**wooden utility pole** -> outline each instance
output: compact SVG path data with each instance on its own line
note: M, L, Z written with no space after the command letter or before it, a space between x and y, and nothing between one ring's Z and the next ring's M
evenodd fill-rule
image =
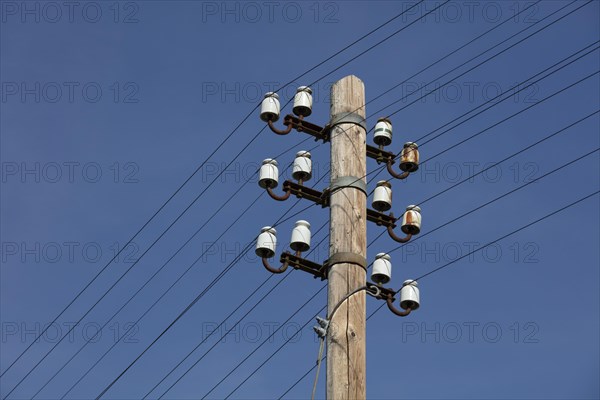
M331 186L333 190L330 199L330 257L349 261L353 258L366 258L366 194L364 190L366 170L366 131L360 124L350 122L336 125L331 133ZM341 305L330 322L330 329L327 338L327 396L328 400L357 399L366 399L366 309L365 292L361 291L351 297ZM365 118L365 91L363 82L355 76L348 76L333 84L331 91L331 122L345 113L352 113L342 120L347 121L354 119ZM332 265L328 273L328 316L332 310L348 293L366 284L366 270L356 263L343 262Z

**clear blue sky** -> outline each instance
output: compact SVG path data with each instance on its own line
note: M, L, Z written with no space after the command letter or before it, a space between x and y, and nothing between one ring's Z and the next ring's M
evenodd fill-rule
M2 201L1 340L0 371L4 371L40 332L131 237L260 100L264 92L279 87L414 3L389 1L278 2L108 1L69 3L57 2L0 1L0 40ZM596 399L600 396L599 201L598 195L421 280L422 307L403 320L383 309L369 320L367 332L367 393L369 398L491 398ZM169 293L66 397L93 400L235 257L263 226L274 223L296 200L278 203L263 195L240 219L241 212L262 193L252 174L262 160L293 148L277 159L282 167L292 162L295 152L315 145L297 133L279 138L266 129L249 147L247 143L263 126L256 111L223 147L80 298L1 379L2 399L104 292L241 150L245 151L134 268L8 398L28 400L229 197L238 194L88 346L35 398L57 400L231 223L236 223ZM599 3L595 1L392 117L395 139L389 150L398 152L405 141L415 140L600 39ZM392 253L394 288L599 189L598 152ZM337 80L352 73L364 81L368 101L530 4L529 2L452 2L313 85L315 100L311 121L323 125L328 119L329 87ZM394 211L398 216L408 204L418 203L491 164L600 109L598 74L422 165L421 170L405 182L394 182ZM103 398L139 399L269 276L251 251L124 375ZM599 119L596 115L464 184L422 205L423 233L599 147ZM205 394L324 284L295 271L165 396L172 399L193 399ZM420 148L423 160L599 70L597 50ZM233 394L233 398L277 398L314 364L319 347L311 323ZM367 114L373 113L566 5L564 1L544 1L367 106ZM223 399L327 302L324 290L209 395ZM284 105L297 87L314 81L441 3L429 0L280 92ZM379 115L387 115L583 3L578 1L494 50L367 120L371 128ZM307 219L315 230L328 220L328 210L314 207L278 226L280 253L286 247L295 219ZM221 336L214 335L149 397L156 398ZM283 277L274 275L223 327L227 329ZM321 145L313 154L315 181L328 173L329 145ZM310 398L314 371L287 394L286 398ZM368 259L397 246L385 234L368 249ZM321 263L327 256L327 239L308 257ZM318 396L324 398L325 368L321 369ZM368 226L369 241L381 233L381 227ZM327 227L313 237L314 245L324 238ZM369 297L369 314L381 304ZM314 186L324 189L327 176Z

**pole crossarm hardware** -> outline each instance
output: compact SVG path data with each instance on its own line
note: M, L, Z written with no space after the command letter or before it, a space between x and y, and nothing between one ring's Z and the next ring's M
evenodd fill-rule
M404 317L409 315L413 309L412 307L419 308L413 304L407 304L405 309L401 310L394 306L395 296L398 291L369 282L367 282L365 286L360 287L352 291L336 304L328 318L316 317L318 325L313 327L313 329L321 339L327 336L332 320L340 306L352 296L357 293L364 290L369 295L376 299L385 301L390 311L397 316Z
M371 265L367 261L367 220L385 228L392 240L405 244L421 231L421 209L415 205L409 205L398 219L392 212L392 184L387 180L379 181L371 193L367 187L367 158L373 159L379 164L384 164L392 178L405 179L419 168L419 151L416 143L406 142L398 155L384 149L392 143L392 124L388 118L380 118L373 130L374 147L365 143L369 132L366 120L364 83L355 76L348 76L332 85L329 122L322 127L306 120L312 113L312 90L306 86L299 87L294 97L293 114L283 117L283 130L274 126L280 117L281 108L278 95L272 91L266 94L261 104L260 117L276 135L287 135L293 130L308 134L318 141L331 144L330 186L321 191L304 185L312 178L312 157L309 151L298 151L292 165L292 180L284 180L281 194L275 194L279 183L278 161L272 158L264 159L260 168L258 185L267 191L270 197L277 201L285 201L292 196L308 200L330 211L329 258L320 264L301 257L302 252L308 251L311 244L310 222L297 220L292 232L289 251L281 252L279 268L273 267L269 262L276 254L277 230L270 226L263 227L256 241L256 253L269 273L280 274L291 268L306 272L316 278L327 281L328 318L318 318L315 331L327 346L327 399L345 400L366 398L366 337L366 294L384 302L395 316L405 317L420 307L419 285L413 280L405 280L398 292L384 286L391 280L392 265L389 254L379 252ZM371 282L367 281L368 268L372 265ZM405 236L397 235L394 230L398 226ZM368 208L367 199L371 196L372 209ZM329 329L335 317L336 330ZM400 173L392 168L397 160ZM394 306L398 295L398 307Z
M286 115L284 118L283 124L287 128L284 130L279 130L274 125L273 120L268 120L268 126L273 132L279 135L287 135L293 128L297 131L306 133L314 137L316 142L322 139L323 143L329 142L330 136L330 130L327 130L322 127L304 120L302 116L298 117L291 115Z
M354 124L361 127L366 131L367 129L365 119L353 112L351 113L343 113L335 115L329 123L324 127L312 123L304 120L302 116L297 117L288 114L284 118L283 125L287 127L283 131L275 127L273 119L267 121L269 128L278 135L287 135L293 128L297 131L306 133L314 137L316 141L322 140L324 144L330 141L332 129L337 125L342 124ZM397 179L406 179L412 171L404 171L399 174L394 171L392 166L395 162L397 155L392 152L384 150L382 144L378 147L367 145L366 155L380 163L386 163L388 173L393 177ZM276 200L280 200L275 197Z
M286 180L283 184L283 190L285 194L281 196L275 194L271 188L267 187L267 191L270 197L278 201L284 201L288 199L290 195L294 195L298 198L304 198L322 206L323 208L329 206L329 198L327 189L322 192L317 190L292 181Z
M404 311L400 310L394 306L395 296L397 293L397 291L374 284L370 282L367 282L367 293L371 294L377 299L381 300L385 300L387 305L391 312L398 316L403 317L409 315L412 309L409 305Z
M393 165L395 163L396 155L393 153L382 149L383 146L375 147L367 144L366 149L367 147L366 153L367 157L371 158L377 161L378 164L382 163L391 164Z
M278 274L285 272L289 266L295 269L310 273L316 278L326 279L326 267L322 265L300 257L302 253L298 252L295 254L288 252L284 252L281 254L280 261L282 264L280 268L273 268L266 257L262 257L263 266L271 273Z

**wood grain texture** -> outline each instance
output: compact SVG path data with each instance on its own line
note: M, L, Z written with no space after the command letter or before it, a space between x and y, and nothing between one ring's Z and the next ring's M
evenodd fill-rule
M330 333L327 338L327 399L366 399L366 315L365 292L362 291L348 299L338 310L333 318ZM354 188L342 188L331 195L330 218L330 255L340 252L352 252L366 257L366 194ZM355 124L340 124L333 129L331 141L331 180L344 176L355 176L365 180L366 170L366 131ZM354 112L365 118L365 91L363 82L355 76L348 76L333 84L331 91L331 116L344 112ZM364 269L354 264L336 264L329 270L328 293L328 316L337 303L354 289L365 285L366 273Z

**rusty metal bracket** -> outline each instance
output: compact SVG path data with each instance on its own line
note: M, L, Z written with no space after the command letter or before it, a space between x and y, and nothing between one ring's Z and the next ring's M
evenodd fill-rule
M287 180L283 184L283 190L292 194L299 198L303 198L314 202L322 206L323 208L329 206L329 197L327 191L323 192L317 190L312 188L306 187L297 183Z
M328 129L314 124L289 114L285 116L283 123L286 126L291 127L299 132L303 132L315 137L315 141L321 140L325 143L330 140L329 131Z
M404 317L410 314L412 310L410 307L404 310L399 310L394 306L395 296L398 293L392 289L387 288L374 284L370 282L367 282L366 286L371 295L377 299L385 301L390 311L397 316Z
M396 223L397 219L391 215L384 214L371 209L367 209L367 220L373 222L379 226L391 227L392 229L396 227Z
M324 262L324 266L327 272L335 264L345 263L357 265L361 267L367 272L367 262L366 258L358 254L349 252L340 252L335 254L334 254L328 259Z
M376 298L380 300L387 300L390 296L393 302L395 299L396 291L392 289L383 287L370 282L366 282L367 290L372 291L374 291L379 294L373 296Z
M379 163L394 164L396 156L395 154L373 146L367 145L366 153L367 157L374 159Z
M295 269L304 271L312 274L315 278L319 278L323 280L327 279L326 270L324 266L320 264L307 260L292 254L288 252L283 252L280 258L280 262L283 264L287 264Z

